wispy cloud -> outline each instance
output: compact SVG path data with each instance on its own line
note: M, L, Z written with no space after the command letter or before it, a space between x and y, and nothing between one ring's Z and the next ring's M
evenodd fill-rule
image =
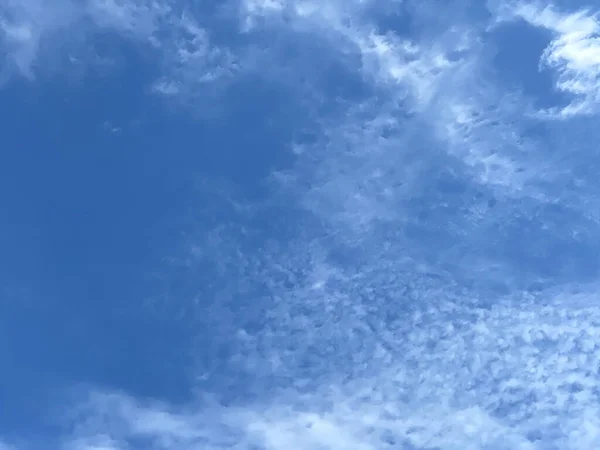
M101 32L109 32L155 51L157 64L162 71L157 80L155 90L163 94L173 94L184 89L188 94L194 91L194 86L202 85L228 75L236 68L235 59L227 49L218 48L211 43L208 31L202 28L194 18L175 7L170 2L154 0L125 1L107 0L88 0L84 2L28 0L24 1L9 0L0 7L0 44L4 50L3 71L5 82L10 76L21 75L33 80L37 73L46 73L48 60L57 59L61 61L61 71L70 71L69 61L94 61L94 37Z
M341 5L334 1L322 3L291 1L280 2L247 1L242 3L242 18L247 30L260 29L278 30L282 33L296 33L299 40L308 31L330 46L331 52L344 55L347 72L360 76L367 93L363 98L353 98L349 111L340 112L342 119L336 123L344 146L353 134L357 139L349 151L342 151L349 158L367 158L379 148L390 148L390 159L401 158L401 151L392 149L406 149L427 134L439 140L428 144L444 151L465 164L478 183L491 186L505 194L518 196L527 195L542 199L545 195L536 185L555 176L554 171L535 150L536 142L525 134L532 123L526 116L532 109L527 100L496 85L489 66L488 49L485 45L484 34L488 24L485 20L472 22L447 20L446 25L411 38L400 31L382 31L369 1ZM335 165L333 154L337 145L332 142L332 128L317 146L327 145L326 164ZM348 190L339 188L347 197L334 202L340 205L349 200ZM419 8L413 8L413 15L419 15ZM360 178L349 174L348 178L356 181ZM369 129L375 125L380 131ZM367 136L374 139L366 143ZM310 67L309 60L302 62ZM388 135L381 140L381 133Z
M551 42L540 57L540 67L556 71L556 89L574 97L571 103L562 107L557 107L547 111L541 111L543 115L566 118L584 114L597 113L600 102L600 41L598 37L600 30L597 14L585 9L574 12L563 11L551 5L543 6L538 3L530 3L520 2L514 7L504 11L501 20L520 19L525 20L533 26L545 28L553 33L554 37Z
M150 40L160 50L160 54L164 59L163 66L166 74L157 81L154 87L155 91L168 95L181 94L187 97L193 97L198 88L207 85L211 86L203 92L216 89L215 82L232 78L240 69L237 57L232 51L226 48L219 48L211 43L209 32L201 27L190 14L184 14L168 27L171 34L169 39L161 39L154 36Z
M2 65L5 79L14 70L29 78L34 78L34 67L41 48L44 44L43 39L57 39L61 31L73 25L81 17L82 9L68 0L55 2L52 8L45 2L33 0L25 1L7 0L0 8L0 42L6 55Z
M360 20L361 13L370 2L350 2L342 3L334 1L324 2L298 1L265 1L247 0L242 3L242 20L248 30L258 27L281 28L286 32L316 32L320 39L330 43L332 50L341 53L353 53L359 56L359 67L348 67L360 70L366 79L377 84L393 84L401 91L408 88L416 103L425 104L433 96L437 86L436 81L454 65L448 58L450 52L460 52L468 47L468 39L458 30L451 30L447 33L445 41L441 39L432 45L429 41L426 48L421 48L419 43L400 37L393 33L380 33L376 26L368 20ZM262 25L257 24L257 20L263 20Z

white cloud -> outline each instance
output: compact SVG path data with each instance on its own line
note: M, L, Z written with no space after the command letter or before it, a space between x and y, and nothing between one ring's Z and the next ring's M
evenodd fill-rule
M555 36L541 56L540 66L550 68L557 73L556 90L572 95L574 99L571 103L563 107L542 111L543 115L567 118L582 114L591 114L597 112L600 101L600 26L597 15L587 10L581 10L572 13L562 12L551 5L543 7L534 3L519 3L512 9L503 13L499 20L523 19L533 26L544 28L551 31Z

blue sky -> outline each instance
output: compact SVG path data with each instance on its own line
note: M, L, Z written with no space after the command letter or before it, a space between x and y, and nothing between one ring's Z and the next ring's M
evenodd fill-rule
M600 309L597 298L600 263L600 193L597 119L600 111L600 5L592 2L310 0L228 0L193 4L176 0L7 0L0 7L0 249L0 450L104 450L169 449L310 450L449 449L590 450L600 447Z

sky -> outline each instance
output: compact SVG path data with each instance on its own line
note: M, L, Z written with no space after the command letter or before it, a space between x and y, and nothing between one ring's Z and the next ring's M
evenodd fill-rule
M598 118L600 111L600 3L579 1L477 0L3 0L0 11L0 450L386 450L594 450L600 447L600 164Z

